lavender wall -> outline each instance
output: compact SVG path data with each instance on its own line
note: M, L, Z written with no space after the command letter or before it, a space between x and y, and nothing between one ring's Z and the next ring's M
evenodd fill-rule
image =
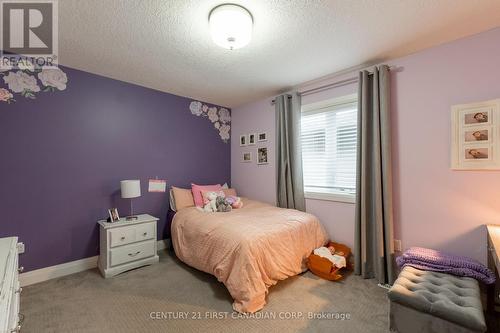
M500 217L499 191L500 187L500 171L454 171L450 169L450 105L500 98L500 27L490 31L429 49L387 63L401 68L392 74L393 145L395 236L402 240L403 247L422 246L440 249L472 257L484 263L486 259L486 236L484 224L499 223ZM354 205L350 204L307 200L307 209L321 218L332 238L349 244L353 244L354 218ZM238 140L232 140L232 180L235 187L242 187L239 191L257 198L262 197L267 201L274 201L274 189L248 180L261 177L267 179L275 174L274 164L267 168L243 165L235 159L241 149L237 146ZM274 118L266 115L273 112L266 100L233 109L233 139L245 132L263 127L274 128ZM332 90L310 99L322 99L351 92L356 87L343 87L344 92ZM334 82L357 74L353 72L330 79ZM247 126L245 122L250 116L255 121ZM265 114L260 123L258 117Z
M163 239L168 233L165 224L168 207L167 194L147 193L147 179L157 177L168 180L168 185L187 186L192 182L205 183L222 183L230 181L230 144L224 143L208 118L192 116L189 107L189 99L70 69L64 68L69 80L67 90L50 93L39 93L36 100L29 100L16 95L17 102L9 105L0 101L0 150L2 158L0 165L0 237L16 235L26 244L26 253L20 256L21 264L28 270L54 265L98 254L98 229L96 221L107 216L107 208L118 206L121 216L128 213L128 202L120 198L119 181L123 179L141 179L143 196L134 201L135 211L160 217L158 238Z

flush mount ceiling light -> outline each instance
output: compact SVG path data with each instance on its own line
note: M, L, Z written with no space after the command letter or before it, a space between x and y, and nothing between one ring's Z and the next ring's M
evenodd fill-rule
M209 20L210 32L214 43L224 48L232 50L244 47L250 42L252 34L253 20L251 13L245 8L241 6L233 4L222 4L212 9L209 15Z

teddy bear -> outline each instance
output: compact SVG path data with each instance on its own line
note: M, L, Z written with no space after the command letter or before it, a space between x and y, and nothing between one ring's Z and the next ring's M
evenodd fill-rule
M225 197L221 196L219 196L216 198L216 202L217 212L230 212L232 209L231 205L227 202Z
M205 212L217 212L217 206L216 202L218 197L218 194L215 192L207 192L203 195L205 202L205 204L202 210Z

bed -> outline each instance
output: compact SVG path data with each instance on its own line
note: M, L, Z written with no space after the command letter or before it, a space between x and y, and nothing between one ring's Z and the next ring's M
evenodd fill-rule
M185 208L176 213L172 222L171 230L173 247L178 258L185 263L199 270L212 274L225 285L234 300L233 309L239 312L255 312L263 308L266 303L266 296L270 287L279 281L306 271L305 260L315 248L322 246L328 241L326 234L318 219L313 215L295 210L279 208L259 202L243 198L244 207L227 213L208 213L202 212L193 207Z

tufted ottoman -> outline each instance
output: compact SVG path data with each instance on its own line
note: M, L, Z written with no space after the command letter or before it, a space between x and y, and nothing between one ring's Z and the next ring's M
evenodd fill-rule
M481 303L479 286L475 279L464 277L458 277L442 273L420 270L406 265L388 293L390 301L390 331L404 333L417 332L452 332L456 333L469 332L486 332L486 326Z

